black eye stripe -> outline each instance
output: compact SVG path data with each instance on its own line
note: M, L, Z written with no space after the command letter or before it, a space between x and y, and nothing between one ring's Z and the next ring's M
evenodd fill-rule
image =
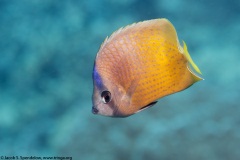
M101 94L103 104L104 103L109 103L111 100L111 93L108 91L103 91Z

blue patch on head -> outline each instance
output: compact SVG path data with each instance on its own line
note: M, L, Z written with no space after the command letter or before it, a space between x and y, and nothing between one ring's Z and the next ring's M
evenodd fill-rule
M94 63L93 76L94 83L97 87L98 88L103 88L102 80L101 77L98 72L96 68L96 66Z

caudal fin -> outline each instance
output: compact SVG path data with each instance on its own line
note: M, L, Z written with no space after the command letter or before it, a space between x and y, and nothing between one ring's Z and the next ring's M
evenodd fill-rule
M194 81L198 82L197 81L203 80L203 78L202 78L195 73L197 73L201 75L202 75L202 74L199 68L198 67L193 61L187 49L187 46L185 42L183 40L183 53L187 59L189 63L190 64L188 68L191 73L192 73L194 80ZM191 69L190 69L192 66L193 70ZM191 67L190 66L191 64Z

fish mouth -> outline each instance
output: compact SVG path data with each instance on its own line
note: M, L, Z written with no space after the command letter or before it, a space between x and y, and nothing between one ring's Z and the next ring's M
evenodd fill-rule
M95 107L93 105L92 109L92 113L95 114L96 114L100 111Z

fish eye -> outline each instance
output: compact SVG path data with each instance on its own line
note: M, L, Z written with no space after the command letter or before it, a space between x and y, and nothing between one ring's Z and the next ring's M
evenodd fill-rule
M106 104L107 103L111 101L111 93L108 91L104 91L101 93L102 101L102 102Z

